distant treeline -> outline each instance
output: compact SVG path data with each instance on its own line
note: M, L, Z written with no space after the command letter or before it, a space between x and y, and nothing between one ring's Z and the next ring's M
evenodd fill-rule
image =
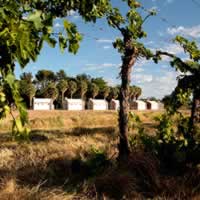
M19 83L20 92L28 108L32 107L32 97L45 98L52 98L55 102L57 108L62 108L63 102L65 97L70 98L79 98L86 99L90 98L107 99L108 101L112 99L117 99L119 96L119 86L112 87L108 85L108 84L102 77L94 78L86 74L81 74L74 77L68 77L64 70L61 70L55 73L49 70L39 70L34 76L30 73L25 72L20 76ZM138 98L142 93L142 89L137 86L130 86L130 100L138 99Z
M55 72L48 70L39 70L34 76L30 73L24 72L20 77L18 81L21 95L25 102L28 108L32 108L32 101L33 97L44 98L52 98L55 102L57 108L62 108L63 102L65 97L70 98L79 98L86 99L91 98L108 99L106 100L117 99L119 96L119 86L112 87L108 85L108 84L102 77L94 78L86 74L81 74L74 77L67 76L64 70L61 70L55 73ZM136 86L130 86L130 100L137 99L142 93L141 88Z

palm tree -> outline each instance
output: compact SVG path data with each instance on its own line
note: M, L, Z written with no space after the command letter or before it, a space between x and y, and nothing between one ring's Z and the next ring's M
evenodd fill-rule
M75 81L71 80L72 81L69 81L68 85L68 89L70 96L71 100L73 96L73 95L77 90L77 83Z
M28 108L32 108L32 98L35 96L36 90L35 86L30 82L28 82L25 80L20 80L19 83L20 95L26 99L29 100L29 103L26 104L30 107Z
M88 87L88 85L86 81L84 80L79 80L78 82L78 86L81 98L82 100L84 96L87 91Z
M109 99L117 99L118 95L119 95L119 91L118 87L112 87L110 88Z
M53 83L49 83L42 93L42 96L46 98L51 98L53 101L57 98L58 94L58 89L57 89L55 84Z
M137 101L138 99L141 95L142 93L142 89L140 87L136 87L136 97L135 95L136 99Z
M105 86L102 90L101 92L104 99L106 99L106 96L107 98L110 92L110 88L107 86Z
M91 83L89 87L89 92L91 96L93 99L97 96L99 92L99 88L95 83Z
M62 108L64 108L64 93L67 91L68 87L68 82L65 80L63 79L59 81L57 85L58 90L61 94L61 96Z

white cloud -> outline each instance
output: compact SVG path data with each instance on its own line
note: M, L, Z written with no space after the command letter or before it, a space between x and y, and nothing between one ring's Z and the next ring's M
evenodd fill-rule
M167 51L169 53L176 54L180 54L184 52L182 47L181 47L178 45L174 43L168 43L170 44L166 43L165 46L161 47L163 48L157 48L162 51Z
M110 49L112 47L110 46L103 46L103 49Z
M195 38L200 38L200 25L195 25L197 26L187 27L187 28L183 26L181 26L174 28L168 28L167 31L170 35L174 35L179 34L186 36L192 37Z
M84 71L93 71L98 70L98 73L100 69L102 72L103 69L110 68L115 67L113 68L117 68L121 65L119 64L113 63L109 63L95 64L89 64L91 63L86 64L86 66L84 67Z
M112 43L114 41L110 39L105 39L101 38L103 39L97 39L97 42L102 43Z
M172 71L164 71L163 73L159 75L147 74L137 74L133 75L132 82L132 83L137 85L141 87L142 89L142 97L149 97L153 96L158 98L162 98L166 95L171 93L175 87L177 83L176 77L180 74L179 73Z
M144 72L144 69L142 68L136 68L135 67L134 72L139 73Z
M138 67L139 67L147 65L147 63L150 61L146 59L140 59L139 61L138 59L135 65Z
M69 10L71 11L68 11L68 15L71 16L75 15L77 13L73 10Z
M108 84L110 86L115 86L120 83L119 82L117 79L109 78L105 78L105 80Z
M68 13L69 16L73 18L72 19L76 20L80 18L80 15L75 11L74 10L70 10Z
M59 28L63 26L58 22L54 25L55 28Z
M79 19L80 17L80 15L74 15L73 18L75 19Z
M155 42L151 40L152 41L147 41L143 43L146 45L151 45L155 44Z
M100 66L105 67L113 67L120 66L118 64L110 63L104 63Z
M132 80L134 81L132 82L143 83L148 83L153 81L153 75L149 74L135 74L137 73L133 74Z

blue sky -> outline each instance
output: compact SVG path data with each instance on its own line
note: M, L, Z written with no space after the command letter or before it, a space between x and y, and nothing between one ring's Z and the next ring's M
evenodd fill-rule
M96 24L88 23L84 23L80 16L76 13L72 11L68 19L75 23L78 27L79 31L84 34L84 37L77 55L70 55L67 51L62 54L57 47L53 49L47 45L44 46L39 57L35 63L29 63L23 71L18 66L16 69L16 75L18 76L24 71L33 73L34 74L40 69L48 69L56 72L61 69L65 70L67 75L72 76L83 73L89 74L93 77L102 77L111 85L119 84L120 80L117 78L120 70L121 59L119 54L112 46L112 42L121 35L115 30L109 27L104 19L98 20ZM175 53L185 59L187 59L187 55L184 54L181 48L172 42L172 39L178 34L182 35L199 43L200 39L200 0L140 0L144 7L148 9L155 8L157 11L157 16L150 18L144 25L144 30L148 33L148 37L143 41L146 46L153 50L157 49L166 50L172 53ZM163 61L156 65L151 61L139 60L133 68L131 85L132 84L142 87L143 93L142 97L149 97L153 96L161 98L165 95L170 93L176 84L176 76L179 74L170 67L168 58L163 58ZM119 8L122 12L126 11L125 3L123 3L119 0L112 0L113 5ZM62 29L62 20L56 19L54 23L54 28L57 32ZM141 10L141 15L145 14L143 10Z

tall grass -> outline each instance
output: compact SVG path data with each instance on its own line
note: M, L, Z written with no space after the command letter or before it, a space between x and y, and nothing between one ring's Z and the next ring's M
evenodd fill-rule
M86 199L90 200L95 199L148 199L146 198L155 199L198 199L200 192L200 169L190 170L180 177L176 177L169 175L163 175L159 161L154 156L147 152L141 150L133 151L129 159L124 165L118 166L116 162L118 138L117 118L118 120L117 112L98 112L88 111L78 112L56 111L45 112L31 111L29 114L30 122L32 127L31 140L27 143L18 143L12 140L8 137L10 118L7 118L2 124L2 129L0 135L1 146L0 151L0 200L51 200ZM154 131L155 123L153 119L159 113L145 112L137 112L142 119L143 127L150 132Z

